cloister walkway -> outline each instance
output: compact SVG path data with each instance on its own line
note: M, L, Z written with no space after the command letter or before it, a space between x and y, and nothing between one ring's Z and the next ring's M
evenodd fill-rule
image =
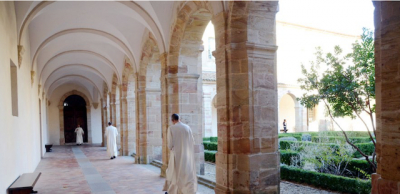
M134 158L129 156L124 156L111 160L107 156L105 148L97 146L53 146L53 151L46 154L37 167L36 172L43 172L34 189L43 194L116 194L150 194L165 193L161 191L165 179L160 176L160 169L150 165L144 165L134 164ZM213 190L201 185L198 185L199 194L205 194L214 193Z

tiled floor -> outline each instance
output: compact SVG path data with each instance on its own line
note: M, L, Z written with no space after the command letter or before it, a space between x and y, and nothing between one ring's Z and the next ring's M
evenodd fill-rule
M47 153L38 166L36 172L43 172L34 189L43 194L88 194L92 193L97 194L133 194L157 194L155 193L164 194L161 190L165 180L159 176L160 172L159 168L149 165L142 165L134 164L134 159L131 157L119 157L113 160L109 159L106 153L106 149L101 147L89 146L53 146L53 152ZM198 194L210 194L215 192L212 189L199 185L198 188Z

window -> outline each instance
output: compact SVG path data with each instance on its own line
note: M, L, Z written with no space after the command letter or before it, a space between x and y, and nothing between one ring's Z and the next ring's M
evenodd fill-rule
M12 115L14 116L18 116L18 92L17 71L17 67L10 59L10 66L11 88L12 111Z
M215 38L211 37L209 37L208 40L208 58L210 59L214 59L214 57L213 57L212 53L215 49Z

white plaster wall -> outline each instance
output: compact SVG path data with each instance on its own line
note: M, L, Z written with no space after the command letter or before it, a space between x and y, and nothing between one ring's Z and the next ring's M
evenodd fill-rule
M351 52L352 44L360 37L352 35L348 35L326 31L299 25L286 23L277 21L276 25L277 37L277 44L279 48L277 51L277 65L278 83L293 84L297 84L297 80L302 77L301 70L301 65L304 64L306 68L310 66L310 61L314 61L316 59L315 55L316 47L321 47L324 52L333 52L334 46L339 45L343 50L344 55Z
M0 130L0 157L0 194L5 194L6 190L17 177L24 173L33 172L41 159L40 146L39 109L38 102L39 104L37 81L35 79L35 84L31 85L30 47L29 42L25 41L21 43L25 48L22 64L17 70L18 96L18 116L12 116L11 97L10 58L18 67L17 38L16 20L15 13L14 2L6 2L0 3L0 68L0 121L1 125ZM23 34L24 40L28 40L28 30Z
M88 97L90 102L91 112L91 127L92 143L102 143L101 115L101 110L100 105L95 109L92 105L93 100L92 100L89 92L81 86L73 84L67 84L69 85L64 85L56 89L52 94L50 98L50 106L48 107L49 111L49 126L47 132L49 136L49 143L56 145L60 145L60 129L59 110L58 106L62 96L67 93L74 90L84 93Z
M204 136L207 137L213 136L217 136L217 124L216 113L215 109L213 112L213 107L212 101L216 94L216 84L215 82L203 81L203 102L204 114Z

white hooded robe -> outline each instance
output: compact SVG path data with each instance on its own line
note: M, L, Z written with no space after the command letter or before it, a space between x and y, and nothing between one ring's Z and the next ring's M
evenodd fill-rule
M114 156L117 157L118 155L117 143L116 138L118 135L118 131L116 127L112 126L108 126L106 129L105 135L107 138L107 153L109 156L110 157Z
M82 128L80 127L79 127L75 129L76 137L76 144L82 144L83 142L83 136L84 132Z
M168 191L168 194L192 194L196 193L197 189L197 179L195 161L194 148L194 144L195 144L192 132L189 126L180 122L168 128L168 147L170 150L170 156L169 161L168 168L166 172L166 181L164 186L164 190Z

